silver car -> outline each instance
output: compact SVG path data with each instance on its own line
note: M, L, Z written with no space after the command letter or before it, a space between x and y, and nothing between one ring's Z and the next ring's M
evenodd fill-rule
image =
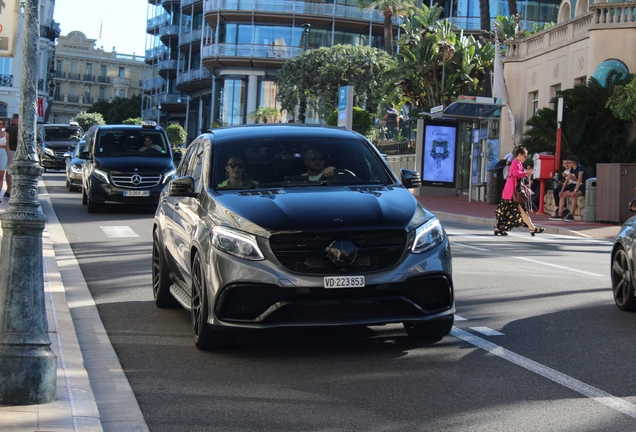
M153 225L153 293L157 307L182 306L190 311L194 342L199 349L217 349L232 343L239 331L278 327L375 325L402 323L408 335L417 339L440 340L452 330L455 309L449 240L439 220L419 204L408 188L420 186L420 177L416 171L402 170L399 181L374 146L358 133L333 128L298 125L256 125L214 130L197 138L187 149L173 179L162 192Z

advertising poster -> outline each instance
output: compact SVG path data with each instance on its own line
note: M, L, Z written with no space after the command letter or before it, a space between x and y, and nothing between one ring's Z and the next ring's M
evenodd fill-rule
M430 186L451 187L455 186L457 144L458 127L457 123L436 121L426 122L425 128L422 165L423 169L422 178L422 185Z

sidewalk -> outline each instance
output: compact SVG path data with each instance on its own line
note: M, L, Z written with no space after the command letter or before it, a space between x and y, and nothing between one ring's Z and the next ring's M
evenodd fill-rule
M137 402L110 342L72 250L52 207L44 183L39 181L39 194L42 210L48 219L42 236L45 298L51 347L57 358L57 383L56 400L48 404L23 406L0 405L0 431L85 432L112 431L118 432L149 431ZM1 196L0 212L4 212L8 206L7 200Z
M0 405L0 430L25 432L76 431L105 431L110 432L149 431L130 386L113 349L69 243L52 207L44 184L40 181L39 188L41 206L48 219L43 235L44 286L51 347L57 357L57 399L49 404L25 406ZM495 221L494 213L497 206L477 201L468 202L467 196L451 197L427 197L416 197L423 205L434 213L443 221L452 221L492 227ZM550 221L549 216L533 213L530 218L539 226L545 227L547 233L613 240L620 230L619 225L580 222ZM0 212L5 211L8 205L6 199L1 197Z

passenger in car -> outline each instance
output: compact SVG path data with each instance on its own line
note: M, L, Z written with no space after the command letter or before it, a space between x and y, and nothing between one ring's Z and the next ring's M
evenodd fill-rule
M231 155L228 159L225 165L225 168L227 179L218 184L218 188L239 187L249 187L258 185L258 182L251 179L245 172L246 164L246 159L240 155Z
M308 150L305 156L304 161L307 168L307 172L301 175L308 176L310 181L317 181L324 177L329 177L335 175L335 168L331 166L324 168L325 164L326 156L323 150L318 148L313 148Z
M163 149L158 145L153 143L153 138L149 135L145 135L143 139L143 146L138 150L141 151L155 150L161 152L162 152Z

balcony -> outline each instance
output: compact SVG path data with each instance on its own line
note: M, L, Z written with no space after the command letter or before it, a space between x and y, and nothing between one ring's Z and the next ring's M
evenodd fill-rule
M203 8L203 0L181 0L181 9L182 13L189 15L192 15L197 12L201 11Z
M44 79L38 79L37 90L40 91L44 91Z
M121 86L131 86L131 81L129 78L119 77L114 77L112 78L111 79L111 83L112 85Z
M81 80L81 73L69 72L67 76L68 79L73 80L77 80L77 81Z
M157 63L157 70L160 75L165 78L174 77L178 68L178 60L162 60Z
M97 82L100 83L110 83L110 77L106 76L98 76L97 78Z
M142 83L142 87L145 93L158 93L164 91L166 84L166 80L159 76L157 76L152 78L144 80Z
M307 22L325 25L330 25L333 18L350 22L349 28L357 30L367 28L370 21L377 26L382 26L384 19L383 15L377 10L371 9L360 9L356 6L349 6L324 3L317 3L289 0L205 0L204 7L205 18L209 22L211 27L215 27L219 11L225 21L250 20L253 13L280 17L291 23L293 18L297 23L301 15L303 22ZM393 24L397 27L403 21L398 17L393 17ZM352 23L356 21L362 21L359 29Z
M188 92L194 91L200 89L211 87L212 77L211 71L203 67L199 69L194 69L187 71L179 71L176 82L176 87L179 91Z
M178 37L182 30L183 26L179 25L163 25L159 30L159 35L163 43L168 44L170 38L174 37Z
M147 20L147 33L154 35L158 34L160 27L169 23L170 21L170 15L166 13L154 17Z
M295 47L264 45L250 44L211 44L202 46L201 53L204 65L210 69L226 66L265 68L273 67L278 68L288 59L303 52L302 48Z
M154 64L156 60L166 57L169 51L168 46L162 45L146 50L145 56L145 60L147 64Z
M84 74L83 77L83 81L90 82L95 82L95 75L89 74Z
M202 38L203 30L202 28L187 32L179 34L179 46L189 45L191 43L200 43Z

